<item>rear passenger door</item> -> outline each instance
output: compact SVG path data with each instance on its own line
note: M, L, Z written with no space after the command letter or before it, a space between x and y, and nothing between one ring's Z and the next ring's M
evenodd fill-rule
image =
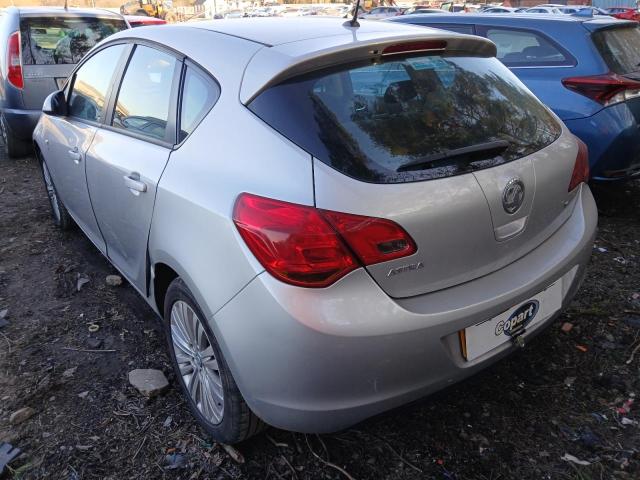
M157 185L176 140L177 97L183 62L172 54L157 47L139 44L135 46L119 83L112 96L103 127L98 130L87 154L87 180L96 218L106 243L108 256L112 261L138 290L144 291L146 283L146 250Z

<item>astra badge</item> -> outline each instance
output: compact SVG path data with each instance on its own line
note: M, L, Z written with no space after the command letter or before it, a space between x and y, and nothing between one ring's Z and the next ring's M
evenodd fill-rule
M526 326L533 320L539 309L539 301L533 300L526 303L513 312L507 320L500 320L497 324L495 330L495 335L498 336L504 334L509 337L513 337L518 335L524 331Z
M513 214L518 211L524 201L525 191L524 183L518 178L512 178L505 186L502 197L503 209L509 214Z
M387 277L392 277L402 273L423 269L425 265L421 262L417 262L417 263L405 265L389 270Z

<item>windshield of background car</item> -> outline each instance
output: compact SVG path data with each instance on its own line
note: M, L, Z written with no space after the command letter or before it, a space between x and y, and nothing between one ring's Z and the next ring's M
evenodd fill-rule
M553 142L560 135L560 126L546 109L507 68L494 58L430 56L400 58L375 64L355 65L317 72L292 79L268 89L256 97L247 107L273 128L323 162L343 173L359 180L378 183L398 183L446 177L494 166L534 153ZM401 166L456 149L499 141L508 143L508 147L497 157L452 165L426 165L422 168L403 172Z
M640 71L640 29L636 26L630 26L627 27L601 30L594 33L593 38L595 44L607 65L615 73L623 75Z
M76 64L92 47L103 39L119 31L126 29L127 25L122 19L113 18L76 17L50 17L22 17L20 27L22 55L22 65Z

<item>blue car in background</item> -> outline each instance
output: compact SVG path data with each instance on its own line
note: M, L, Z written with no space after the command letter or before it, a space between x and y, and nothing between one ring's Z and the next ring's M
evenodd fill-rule
M557 114L574 134L586 143L589 149L591 178L600 181L613 181L640 177L640 29L637 22L624 21L602 16L539 15L527 14L430 14L405 16L388 20L483 36L493 41L497 47L497 56L534 94Z

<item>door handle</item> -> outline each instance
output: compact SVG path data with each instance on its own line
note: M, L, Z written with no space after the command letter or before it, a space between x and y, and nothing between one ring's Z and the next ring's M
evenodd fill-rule
M77 147L76 147L73 149L68 151L70 158L77 164L79 164L81 160L81 155L79 152Z
M140 181L140 175L136 171L132 173L124 176L124 180L125 184L132 192L136 194L143 193L147 191L147 186L144 182Z

